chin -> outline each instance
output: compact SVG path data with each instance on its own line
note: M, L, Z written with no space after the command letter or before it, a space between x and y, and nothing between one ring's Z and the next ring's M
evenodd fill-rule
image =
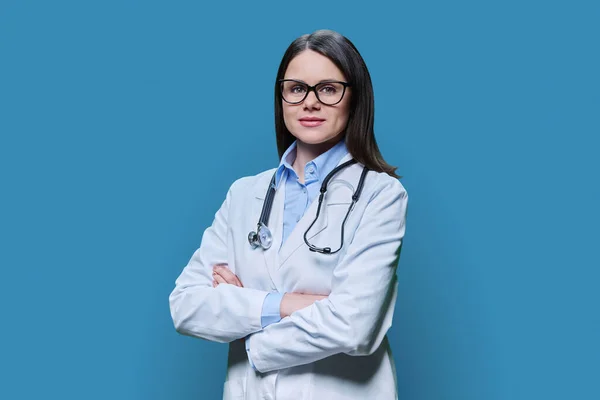
M300 129L294 133L292 133L295 138L302 142L306 144L312 144L314 145L332 141L340 138L340 134L329 134L318 131L311 127L310 130Z

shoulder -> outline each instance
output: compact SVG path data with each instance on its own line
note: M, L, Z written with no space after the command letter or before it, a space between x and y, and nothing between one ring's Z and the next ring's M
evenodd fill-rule
M369 171L365 181L364 191L365 203L363 203L364 211L363 222L365 218L380 221L387 221L386 223L393 221L397 222L398 226L403 226L406 217L408 205L408 198L407 191L397 178L391 176L384 172ZM372 181L367 187L367 180Z
M374 230L380 233L384 233L390 237L400 234L401 238L404 234L408 205L408 198L407 191L397 178L391 176L384 172L369 171L366 178L372 180L368 188L365 180L365 203L361 204L364 210L359 224L363 229Z
M370 199L372 200L378 197L385 197L406 202L408 198L407 190L397 178L391 176L384 172L369 171L367 178L372 180L372 185L370 185L372 189Z

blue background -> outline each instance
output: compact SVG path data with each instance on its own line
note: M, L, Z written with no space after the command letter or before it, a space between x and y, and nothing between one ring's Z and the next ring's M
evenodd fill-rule
M600 399L600 339L598 234L600 101L599 2L467 1L282 3L170 1L0 1L0 301L2 313L0 349L0 399L215 399L221 397L228 346L177 335L170 319L167 297L234 179L273 167L278 163L274 136L272 88L278 64L288 44L299 35L327 27L348 36L363 54L372 75L376 97L376 137L386 160L397 168L410 197L407 234L399 268L400 292L390 337L397 365L400 399L420 400L521 399Z

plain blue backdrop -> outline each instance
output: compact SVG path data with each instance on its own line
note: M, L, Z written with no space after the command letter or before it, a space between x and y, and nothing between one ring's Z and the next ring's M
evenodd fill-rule
M2 313L0 340L0 399L219 399L222 393L228 346L182 336L174 332L167 297L234 179L277 166L272 90L278 64L288 44L299 35L323 28L335 29L350 38L360 50L372 74L376 98L376 137L386 161L397 167L410 198L407 232L399 268L400 293L390 338L397 367L400 400L600 399L600 321L598 240L600 99L600 7L598 2L536 1L308 2L91 1L0 1L0 301Z

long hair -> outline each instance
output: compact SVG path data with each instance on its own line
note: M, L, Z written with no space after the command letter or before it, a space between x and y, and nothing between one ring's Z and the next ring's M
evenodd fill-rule
M292 59L300 53L308 49L318 52L332 61L341 71L350 85L352 90L348 122L345 131L345 144L352 157L369 169L379 172L384 172L396 178L400 178L395 172L396 168L386 163L381 154L374 135L374 94L370 75L362 57L354 45L345 37L335 31L327 30L318 30L311 34L303 35L292 42L286 51L279 66L275 83L275 125L277 146L280 159L295 139L285 126L279 80L283 79L288 66Z

